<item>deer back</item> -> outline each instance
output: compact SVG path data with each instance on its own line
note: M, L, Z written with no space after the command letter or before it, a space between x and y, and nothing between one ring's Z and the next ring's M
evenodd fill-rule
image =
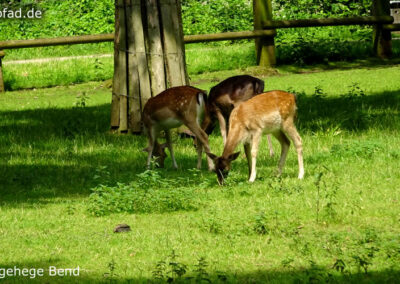
M297 106L296 105L296 100L295 95L284 91L275 90L258 95L245 102L244 102L232 111L230 119L230 128L242 128L248 132L255 131L262 129L266 132L273 132L281 128L282 124L289 119L293 121L295 119Z
M162 124L167 121L180 123L181 124L193 119L197 119L204 110L205 107L206 95L205 91L189 86L181 86L177 87L169 88L158 95L148 100L143 110L143 121L145 125L157 123ZM180 125L176 125L175 127Z
M264 82L257 78L247 75L241 75L228 78L212 88L211 87L210 93L208 99L208 106L212 108L217 107L221 109L224 114L228 112L227 116L236 104L247 100L258 94L262 93L264 88Z

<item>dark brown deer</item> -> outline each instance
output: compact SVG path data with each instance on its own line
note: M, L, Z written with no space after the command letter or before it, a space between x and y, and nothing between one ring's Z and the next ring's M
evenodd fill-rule
M242 103L232 111L230 118L229 132L222 156L218 157L210 152L206 154L214 161L218 182L222 185L227 176L231 166L231 162L238 157L239 152L234 153L235 149L240 143L244 143L244 147L249 169L249 182L254 182L256 175L256 161L260 139L263 133L271 133L277 138L281 145L281 155L278 167L278 174L282 174L282 169L284 165L290 144L288 137L293 141L297 152L298 158L299 171L298 178L302 179L304 175L304 171L302 151L302 141L296 129L294 122L297 110L295 95L282 91L272 91L255 96L249 100Z
M210 152L207 134L200 128L200 119L205 111L206 97L205 91L189 86L181 86L167 89L156 96L148 100L144 107L142 119L145 132L148 138L148 147L143 150L148 151L147 167L150 167L151 159L154 153L158 157L160 165L164 165L165 154L164 150L165 146L169 148L174 168L177 168L177 165L174 154L171 140L170 129L178 127L183 124L187 126L191 132L195 135L198 156L197 167L200 170L202 159L202 150L204 146L206 152ZM161 130L165 131L166 143L161 145L156 141ZM211 159L207 157L209 170L213 170L213 163Z
M228 78L211 88L207 101L207 112L202 124L202 128L209 136L215 127L216 121L218 120L224 145L226 144L226 140L229 130L229 118L233 109L243 102L248 100L257 95L263 93L264 89L264 82L257 78L247 75L241 75ZM275 155L274 154L270 137L268 135L268 142L271 156Z

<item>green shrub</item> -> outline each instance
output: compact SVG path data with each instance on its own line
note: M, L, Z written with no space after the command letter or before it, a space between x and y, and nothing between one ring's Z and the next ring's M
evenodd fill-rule
M89 199L88 211L95 216L101 216L113 213L127 212L130 213L160 213L177 211L182 210L197 210L201 204L198 198L195 198L199 195L193 187L185 187L181 179L170 179L162 178L156 170L147 170L140 174L136 175L136 179L128 184L119 183L115 186L109 186L101 184L92 189L92 193Z

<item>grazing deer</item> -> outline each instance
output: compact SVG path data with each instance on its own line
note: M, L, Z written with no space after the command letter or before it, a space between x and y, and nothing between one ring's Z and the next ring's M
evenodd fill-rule
M296 115L296 99L294 95L283 91L271 91L256 96L241 104L232 111L229 124L230 124L229 132L222 156L218 157L210 152L206 154L214 161L215 169L219 184L223 184L224 180L227 176L231 166L231 162L238 157L239 152L233 153L236 147L243 142L249 169L249 182L254 182L256 175L256 160L260 139L263 132L270 133L277 138L281 145L281 155L278 167L278 174L280 175L285 162L290 143L287 136L294 142L298 157L299 173L298 178L302 179L304 175L303 159L302 152L302 141L295 127L294 122Z
M257 78L247 75L241 75L228 78L212 88L211 89L207 101L207 112L202 124L202 128L209 136L215 127L216 120L218 120L224 145L226 144L226 140L229 130L229 118L233 108L259 94L263 93L264 89L264 82ZM273 149L270 136L268 134L268 142L271 156L275 155Z
M144 126L144 130L148 137L148 147L143 150L148 152L147 167L149 167L153 153L158 157L160 165L164 165L164 160L166 156L164 149L167 146L170 152L174 168L178 168L174 155L170 133L169 129L178 127L184 124L194 133L196 140L198 157L197 168L200 169L202 160L202 148L204 147L206 152L210 152L207 134L200 128L200 119L205 111L206 95L205 91L189 86L181 86L167 89L156 96L148 100L144 107L142 119ZM166 143L161 145L157 143L157 138L161 130L165 131ZM209 170L213 170L213 163L211 159L207 157Z

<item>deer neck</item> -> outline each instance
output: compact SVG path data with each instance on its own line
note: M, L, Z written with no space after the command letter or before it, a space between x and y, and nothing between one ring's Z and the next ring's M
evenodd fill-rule
M244 135L244 130L239 128L230 128L227 139L222 156L226 158L227 157L233 153L238 145L243 141Z

